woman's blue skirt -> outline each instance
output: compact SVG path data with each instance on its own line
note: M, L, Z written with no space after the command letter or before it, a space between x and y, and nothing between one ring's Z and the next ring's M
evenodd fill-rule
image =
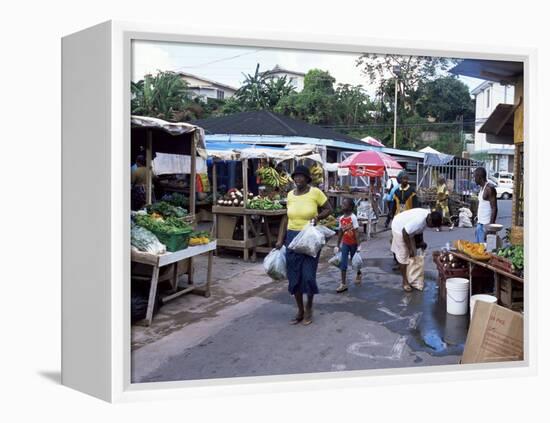
M297 293L301 293L311 295L319 293L316 278L317 269L320 255L320 250L315 258L304 254L297 253L288 249L288 246L294 238L298 235L300 231L287 230L285 245L287 247L286 254L288 285L288 291L293 295Z

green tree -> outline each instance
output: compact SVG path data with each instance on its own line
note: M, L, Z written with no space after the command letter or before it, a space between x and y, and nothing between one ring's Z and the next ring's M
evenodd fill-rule
M338 84L335 95L336 97L335 102L336 110L340 123L348 125L354 125L358 123L364 123L369 121L369 114L375 107L364 90L361 85L355 86L348 84Z
M188 89L188 84L177 73L160 71L155 75L146 75L144 79L131 84L131 92L132 96L131 103L132 114L147 116L168 120L176 120L176 115L181 113L184 109L185 105L191 98Z
M446 122L455 121L461 116L466 120L472 120L475 116L475 105L470 95L468 87L454 76L448 76L421 83L415 93L415 102L417 111L420 116L436 118L439 122Z
M457 63L457 60L448 58L427 56L383 55L366 53L360 56L357 60L356 64L368 78L371 83L377 86L379 95L387 94L390 88L394 88L395 80L398 79L398 88L399 96L404 104L403 108L411 110L413 115L415 111L414 104L411 100L415 91L420 84L433 79ZM399 72L395 71L397 66Z
M328 72L317 69L313 69L306 74L304 80L304 89L299 93L293 93L287 96L282 97L275 108L276 112L314 124L330 124L337 123L337 118L335 112L336 94L335 96L334 85L335 79Z
M243 84L235 94L236 105L233 101L230 105L233 110L237 104L242 111L261 110L273 110L276 105L282 98L287 96L294 92L294 89L286 77L274 78L264 72L260 72L260 64L257 64L254 74L245 75L245 79Z

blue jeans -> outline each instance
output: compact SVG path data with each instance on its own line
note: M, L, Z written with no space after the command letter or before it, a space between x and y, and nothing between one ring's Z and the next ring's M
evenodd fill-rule
M356 252L358 246L356 245L348 245L344 243L342 243L341 251L341 255L340 268L342 271L346 271L348 267L348 261L350 257L352 258Z
M485 242L485 233L484 224L482 224L478 223L476 227L475 233L476 241L477 243L481 243Z

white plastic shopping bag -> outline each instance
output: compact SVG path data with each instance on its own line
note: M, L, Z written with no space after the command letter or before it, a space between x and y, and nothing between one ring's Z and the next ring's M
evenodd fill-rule
M271 278L275 280L283 280L287 278L286 257L286 249L283 245L283 247L279 249L273 249L265 258L263 263L264 269Z
M312 224L308 224L292 241L289 245L288 248L296 253L308 255L312 257L316 257L322 247L326 242L325 235L314 226Z
M339 268L342 256L342 254L341 252L337 252L332 258L328 260L328 262L329 264Z
M357 271L359 271L364 265L363 259L362 258L359 252L356 252L352 258L352 268Z

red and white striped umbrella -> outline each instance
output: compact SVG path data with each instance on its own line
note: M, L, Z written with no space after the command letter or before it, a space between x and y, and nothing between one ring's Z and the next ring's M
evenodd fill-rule
M353 154L347 158L342 163L338 164L340 168L349 168L352 176L359 176L378 177L383 176L385 169L400 170L404 168L394 159L390 156L384 153L376 151L361 151Z

